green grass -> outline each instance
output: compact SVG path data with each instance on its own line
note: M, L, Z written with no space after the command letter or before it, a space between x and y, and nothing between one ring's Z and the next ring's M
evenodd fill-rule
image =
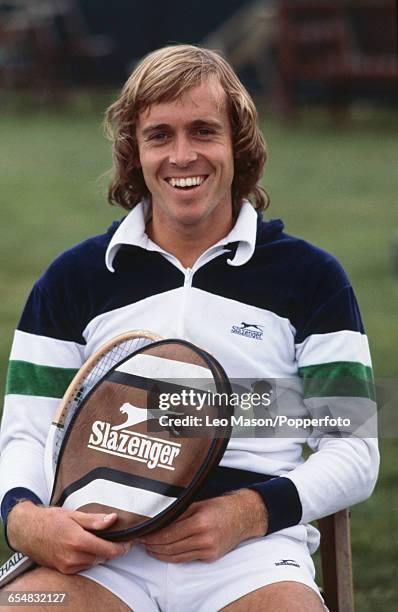
M59 116L55 114L19 116L5 115L1 121L1 147L3 152L0 163L2 232L0 248L2 265L0 275L3 297L0 303L0 330L2 341L0 347L0 358L3 364L8 352L11 339L10 331L16 323L22 306L34 279L42 273L55 255L94 232L101 232L113 218L122 216L122 211L106 204L106 181L98 178L111 166L109 143L104 139L101 126L102 117L99 112L88 116ZM4 381L4 366L1 373Z
M387 113L368 117L356 113L345 127L334 127L321 112L307 111L298 127L285 127L268 118L263 119L263 127L270 152L264 182L273 202L266 217L283 217L288 232L299 235L334 253L344 265L355 287L370 340L377 377L396 377L398 372L397 349L398 278L393 276L390 259L392 241L398 234L398 207L396 202L398 190L398 155L395 136L397 125L396 116ZM30 287L56 254L92 233L101 232L111 221L124 213L106 205L105 180L97 181L110 165L109 143L102 136L100 111L85 109L80 115L69 111L64 115L48 112L15 115L8 111L0 118L2 158L0 166L2 224L0 245L2 298L0 302L0 352L2 385L13 331ZM379 607L385 612L395 611L398 598L396 571L398 564L398 501L397 432L392 430L390 439L382 441L382 463L379 483L372 499L352 509L352 533L357 609L361 612L369 612Z

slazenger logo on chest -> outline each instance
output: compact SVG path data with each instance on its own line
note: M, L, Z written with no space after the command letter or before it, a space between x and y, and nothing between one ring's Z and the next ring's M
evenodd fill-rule
M128 430L125 427L147 420L147 411L128 404L121 406L120 411L127 414L127 420L122 425L112 426L109 422L97 420L93 423L88 443L88 448L102 452L145 463L148 469L161 468L171 470L175 470L173 463L180 453L181 444L152 437L141 433Z
M240 325L233 325L231 329L231 333L236 334L257 340L263 340L263 326L258 324L245 322L242 321Z

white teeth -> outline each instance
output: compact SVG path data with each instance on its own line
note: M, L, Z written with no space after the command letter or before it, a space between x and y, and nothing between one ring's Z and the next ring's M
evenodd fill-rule
M171 178L167 179L171 186L174 187L187 187L198 186L202 184L205 179L205 177L201 176L197 176L195 177L175 178Z

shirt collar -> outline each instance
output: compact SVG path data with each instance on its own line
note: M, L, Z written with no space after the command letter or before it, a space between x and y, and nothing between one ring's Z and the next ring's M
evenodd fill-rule
M114 272L113 262L116 255L120 248L124 245L136 246L148 250L164 251L149 239L145 231L146 222L151 218L151 206L148 200L143 200L137 204L127 216L123 220L115 232L107 248L105 256L105 263L110 272ZM245 200L242 205L236 222L234 226L227 236L221 240L214 246L225 245L232 243L238 243L237 249L233 258L227 260L230 265L237 266L245 264L251 257L254 251L256 238L257 224L257 214L249 201Z
M120 248L124 245L128 245L141 247L145 249L147 248L148 237L145 232L145 226L151 215L151 208L148 201L144 200L136 205L131 211L122 221L113 235L111 240L107 248L105 256L105 262L108 269L112 272L114 272L113 262L116 255Z

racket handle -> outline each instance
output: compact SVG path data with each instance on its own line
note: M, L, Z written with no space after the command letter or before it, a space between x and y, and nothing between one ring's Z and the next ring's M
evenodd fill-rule
M17 551L13 556L8 559L0 568L0 588L4 587L10 582L28 570L31 569L36 565L34 561L25 555Z

